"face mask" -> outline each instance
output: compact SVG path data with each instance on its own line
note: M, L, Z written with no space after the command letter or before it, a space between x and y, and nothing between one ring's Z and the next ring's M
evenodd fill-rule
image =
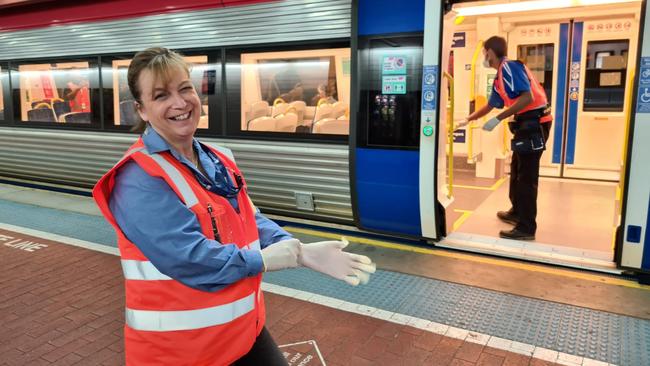
M482 63L485 68L490 68L490 64L488 59L484 59Z

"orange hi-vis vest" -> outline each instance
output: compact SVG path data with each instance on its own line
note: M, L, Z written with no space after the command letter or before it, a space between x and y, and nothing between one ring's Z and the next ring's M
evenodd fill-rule
M531 94L533 98L533 101L523 109L516 114L519 115L533 110L542 109L546 109L548 105L548 101L544 89L526 65L522 63L528 77L531 88ZM508 60L504 60L499 67L497 73L497 77L494 84L495 90L503 100L506 107L510 107L516 102L517 98L511 99L506 92L503 76L503 70L507 65ZM552 121L552 117L549 112L540 118L540 123L550 122Z
M191 288L161 273L152 265L135 244L129 241L117 224L109 208L109 203L117 172L124 163L133 160L150 175L164 179L188 208L195 213L205 236L211 240L219 236L222 243L233 243L243 249L261 249L255 218L255 209L247 194L246 186L236 165L225 155L213 149L214 153L224 165L232 178L242 189L238 192L239 214L231 205L227 199L204 189L196 180L191 170L174 158L170 152L148 153L141 137L114 167L100 179L93 190L93 196L104 216L116 230L124 277L126 294L125 355L127 365L229 365L250 351L265 322L265 309L261 288L262 274L242 279L216 292L206 292Z

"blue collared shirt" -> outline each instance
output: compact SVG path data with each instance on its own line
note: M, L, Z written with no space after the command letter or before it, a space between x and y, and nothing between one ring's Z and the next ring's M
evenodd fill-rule
M531 90L530 82L526 71L523 64L516 61L504 60L502 70L503 74L504 88L507 94L510 99L516 99L524 92ZM504 107L504 102L500 95L496 92L496 85L493 85L492 91L489 98L488 104L493 107L500 109Z
M259 274L264 269L260 251L240 249L233 243L222 243L205 237L195 214L183 204L181 200L163 179L150 176L135 161L130 161L121 167L117 173L109 206L119 226L128 239L133 242L160 272L193 288L205 291L216 291L243 278ZM143 135L144 145L150 153L169 151L177 159L191 169L196 178L205 189L228 198L231 205L238 211L237 199L233 195L233 184L223 165L213 153L195 139L193 143L201 164L207 175L203 175L194 164L173 149L153 128L149 127ZM291 238L290 234L257 211L255 216L262 249L279 241Z

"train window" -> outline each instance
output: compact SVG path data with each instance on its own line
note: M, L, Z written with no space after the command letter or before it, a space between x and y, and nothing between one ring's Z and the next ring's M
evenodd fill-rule
M127 74L131 59L116 59L111 61L109 68L112 69L111 85L107 89L112 92L113 122L115 126L133 126L140 119L135 108L134 99L128 87ZM198 94L201 101L202 107L198 128L203 129L209 129L209 96L215 94L216 76L216 66L209 63L207 55L199 55L197 56L185 56L184 59L191 65L190 78Z
M328 48L303 50L240 53L237 65L229 62L227 67L228 77L229 107L236 103L234 99L238 97L239 110L233 107L232 111L238 113L239 131L251 131L272 133L345 135L349 135L350 77L350 48Z
M20 121L33 123L52 123L86 125L99 124L99 99L98 70L96 62L84 60L70 60L68 61L45 62L16 65L12 72L14 103L14 109Z
M549 103L552 103L552 93L554 74L553 76L554 60L554 44L536 44L534 45L524 45L518 46L518 60L522 61L528 67L535 77L543 87Z
M4 89L3 89L5 82L6 75L6 71L0 66L0 121L1 121L5 119L5 112L4 114L5 109L4 102Z
M592 41L587 44L587 68L585 72L585 88L583 106L584 111L623 111L624 105L625 86L629 45L629 40L608 40L606 41Z

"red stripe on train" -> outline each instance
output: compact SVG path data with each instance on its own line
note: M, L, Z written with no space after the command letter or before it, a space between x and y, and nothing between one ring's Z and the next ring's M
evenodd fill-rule
M81 23L112 20L130 18L147 15L236 6L275 1L279 0L153 0L143 1L121 0L81 1L77 3L41 0L33 1L18 1L0 2L0 32L46 27L55 25L75 23Z

